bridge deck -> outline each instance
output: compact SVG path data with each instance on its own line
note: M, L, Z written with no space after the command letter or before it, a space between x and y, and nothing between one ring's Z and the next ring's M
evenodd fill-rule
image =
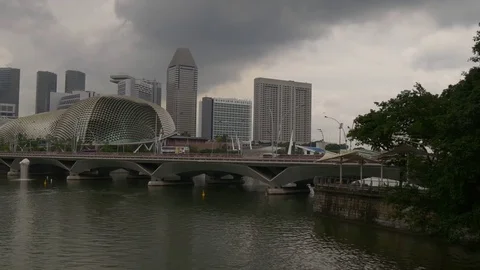
M340 174L338 162L318 162L315 157L292 156L268 158L252 157L237 155L192 155L188 154L178 155L157 155L150 153L80 153L36 152L0 152L0 162L8 166L12 174L20 171L20 162L25 158L29 159L31 164L52 165L64 169L74 176L94 170L110 168L121 168L149 175L154 179L164 179L172 175L188 178L201 174L218 173L245 176L259 180L271 186L278 187L300 181L309 181L315 177L328 177ZM381 171L385 171L385 178L388 174L386 170L377 163L364 164L362 171L364 176L368 175L373 176L381 175ZM358 163L343 163L342 177L358 175L360 167ZM396 171L392 169L390 173L396 175Z
M235 155L182 154L163 154L141 153L131 154L133 153L74 153L48 152L0 152L0 158L54 158L60 160L93 160L97 159L104 160L125 160L141 162L166 162L170 161L183 162L233 163L238 164L256 164L285 165L292 164L303 165L326 164L334 165L334 162L315 162L319 158L303 156L266 158ZM346 164L358 164L356 163L343 163ZM376 164L367 164L370 165L378 165Z

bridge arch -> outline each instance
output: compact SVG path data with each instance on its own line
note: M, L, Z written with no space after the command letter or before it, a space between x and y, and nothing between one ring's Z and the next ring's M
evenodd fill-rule
M30 162L30 166L35 165L51 165L62 169L68 171L70 171L70 169L67 165L56 159L40 158L27 158ZM20 162L25 158L17 158L13 160L14 161L10 164L10 168L14 170L20 170Z
M109 168L120 169L125 169L139 172L148 175L152 175L152 171L139 164L135 162L119 160L77 160L74 164L69 172L78 174L83 173L89 171L93 169Z
M271 185L272 183L268 177L253 169L248 166L244 165L224 163L183 162L182 162L168 162L160 165L151 175L159 179L162 179L173 174L178 174L197 173L199 174L211 172L220 172L229 174L233 174L251 177L251 178L259 180L267 184Z

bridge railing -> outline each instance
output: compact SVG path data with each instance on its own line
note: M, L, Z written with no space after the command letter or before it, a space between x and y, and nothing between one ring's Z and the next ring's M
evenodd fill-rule
M194 154L190 153L186 154L168 154L138 153L96 152L80 152L76 153L62 152L27 151L17 152L4 152L0 151L0 157L46 157L69 158L75 157L82 158L122 159L145 159L152 160L150 159L171 160L194 160L198 161L202 160L221 161L237 161L248 162L257 161L263 163L304 163L315 162L316 158L315 157L299 156L301 155L294 156L271 157L267 158L247 156L222 154L217 154L213 155L209 154Z

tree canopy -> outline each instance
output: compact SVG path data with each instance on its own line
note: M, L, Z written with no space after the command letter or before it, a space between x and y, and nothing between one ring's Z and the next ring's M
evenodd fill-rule
M337 153L340 153L341 150L348 149L348 146L345 144L328 144L325 146L325 150Z
M347 135L361 144L369 145L376 150L389 150L401 144L407 143L420 149L428 150L432 153L426 158L403 157L412 159L411 175L419 182L429 189L425 192L415 193L400 190L395 201L399 206L413 206L407 217L413 224L433 233L443 234L453 238L462 230L479 234L480 228L480 66L473 66L458 83L449 86L439 95L430 93L418 83L410 90L404 90L394 98L387 101L374 103L377 108L354 119L355 127ZM480 31L477 31L472 49L474 55L469 59L474 63L480 63Z

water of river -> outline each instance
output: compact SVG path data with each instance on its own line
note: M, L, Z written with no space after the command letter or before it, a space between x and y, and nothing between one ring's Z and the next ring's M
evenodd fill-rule
M70 183L60 179L44 185L43 181L16 181L0 180L0 269L240 269L342 269L480 269L480 253L428 239L316 216L312 211L312 199L307 196L281 197L266 197L263 192L248 191L240 187L207 187L203 198L201 188L184 187L166 188L149 188L144 184L130 184L124 181Z

